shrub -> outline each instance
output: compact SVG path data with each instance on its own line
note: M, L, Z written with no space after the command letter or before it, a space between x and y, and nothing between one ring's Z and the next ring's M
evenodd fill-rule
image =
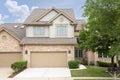
M98 66L103 67L110 67L111 63L104 62L98 61L97 62Z
M83 65L87 65L87 60L83 59L82 63Z
M93 66L94 64L93 60L92 62L91 60L89 65Z
M119 68L120 66L120 60L118 60Z
M14 74L15 73L19 72L25 69L26 67L27 69L27 61L22 60L24 61L20 61L14 62L15 63L11 64L11 68L14 70Z
M98 66L103 67L111 67L113 65L111 63L105 62L97 61ZM114 67L116 64L117 63L114 63Z
M69 68L72 69L79 68L79 65L80 61L78 60L72 60L68 62Z

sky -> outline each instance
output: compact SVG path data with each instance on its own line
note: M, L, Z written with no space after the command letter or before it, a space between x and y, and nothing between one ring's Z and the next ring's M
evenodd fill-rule
M82 15L84 11L82 7L85 3L85 0L0 0L0 23L22 23L30 13L33 9L38 8L46 8L46 9L54 7L57 8L73 8L75 15L76 19L85 19Z

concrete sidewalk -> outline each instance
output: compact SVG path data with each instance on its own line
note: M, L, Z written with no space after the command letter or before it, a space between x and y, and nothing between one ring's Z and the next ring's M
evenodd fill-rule
M9 79L4 79L7 80L74 80L71 78L7 78ZM2 78L1 80L3 80Z
M96 79L103 80L108 80L106 79L110 80L109 79L113 80L113 77L71 77L74 79L72 80L77 79L82 79L80 80L88 79L92 79L90 80L95 79L98 80ZM116 78L119 80L120 80L120 78Z
M10 68L0 68L0 80L5 80L9 77L8 76L12 74L13 70Z
M113 78L111 77L71 77L73 78L67 77L63 77L65 78L12 78L4 79L0 79L1 80L68 80L81 79L79 80L89 79L94 80L92 79L99 80L113 80ZM117 80L120 80L120 78L117 78Z

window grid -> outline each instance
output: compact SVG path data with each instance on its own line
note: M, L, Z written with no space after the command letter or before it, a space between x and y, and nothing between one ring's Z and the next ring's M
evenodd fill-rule
M98 58L108 58L110 57L106 54L102 53L98 53Z
M34 27L34 36L39 37L40 36L44 36L45 31L44 27Z
M57 35L58 37L65 36L67 35L67 31L66 26L57 26Z
M75 48L75 57L78 58L82 58L83 57L82 50L80 49Z

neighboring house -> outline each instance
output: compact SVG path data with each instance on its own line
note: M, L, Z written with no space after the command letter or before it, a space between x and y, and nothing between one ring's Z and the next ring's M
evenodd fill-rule
M75 16L74 15L73 9L58 9L54 8L48 9L41 9L37 8L39 9L34 9L32 12L23 23L9 23L1 24L0 27L0 67L10 67L11 64L16 61L21 60L27 60L28 62L28 67L68 67L68 61L70 60L74 60L75 58L80 59L80 58L84 58L89 61L87 62L89 63L92 61L96 61L102 59L93 57L96 55L92 54L86 53L83 54L82 50L74 48L76 47L77 41L76 39L79 33L79 30L82 30L82 24L86 22L82 20L76 20ZM75 50L75 55L74 53Z
M111 62L111 59L108 55L101 53L98 54L97 52L94 53L90 51L86 52L84 52L80 49L75 47L75 58L80 60L81 63L91 65L97 65L97 61L107 62ZM78 37L79 33L79 31L83 30L82 29L82 25L86 22L83 20L77 20L77 25L75 29L75 37ZM116 62L116 57L114 61Z

